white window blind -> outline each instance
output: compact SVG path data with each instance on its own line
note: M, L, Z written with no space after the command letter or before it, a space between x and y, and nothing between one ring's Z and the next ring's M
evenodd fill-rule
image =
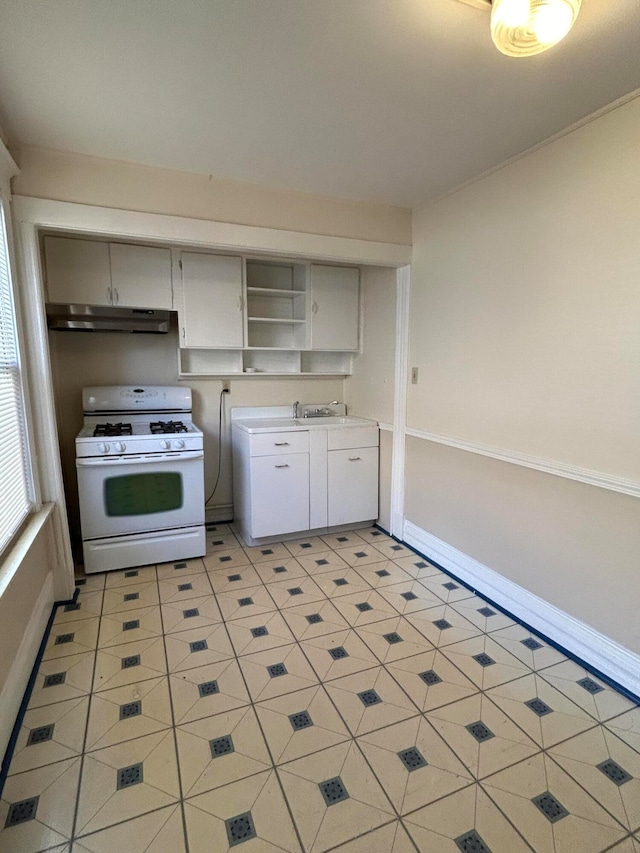
M0 198L0 558L6 545L16 532L30 510L31 506L27 461L27 442L16 324L4 207Z

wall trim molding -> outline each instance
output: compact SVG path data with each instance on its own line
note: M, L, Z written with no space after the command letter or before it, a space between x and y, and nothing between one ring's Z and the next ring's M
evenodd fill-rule
M23 636L9 673L0 693L0 757L4 756L33 668L46 630L54 599L54 589L53 574L50 570L41 589L28 624L25 628Z
M390 524L392 536L403 539L405 484L405 469L406 449L405 434L407 410L407 394L409 335L409 320L411 277L411 266L407 265L399 268L396 274L396 318L395 351L394 402L391 486Z
M598 487L635 497L640 497L640 482L635 481L547 459L531 456L515 451L506 450L474 442L412 428L406 428L406 435L507 462Z
M440 565L453 575L531 627L588 664L600 673L615 681L636 697L640 696L640 656L590 626L551 604L483 564L405 519L404 530L406 543Z
M394 431L394 427L393 424L388 423L384 422L378 422L378 426L380 430L382 430L392 432Z

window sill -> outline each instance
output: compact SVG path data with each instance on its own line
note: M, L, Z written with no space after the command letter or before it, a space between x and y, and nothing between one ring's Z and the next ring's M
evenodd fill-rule
M0 597L2 596L25 559L27 555L52 513L55 505L54 503L47 503L38 510L30 515L21 533L9 545L0 562Z

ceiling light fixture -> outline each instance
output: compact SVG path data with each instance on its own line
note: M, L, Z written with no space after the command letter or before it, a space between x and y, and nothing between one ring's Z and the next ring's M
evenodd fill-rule
M491 9L491 21L490 25L492 40L499 51L508 56L523 57L530 56L543 52L556 44L566 36L574 24L580 10L581 0L460 0L468 5Z

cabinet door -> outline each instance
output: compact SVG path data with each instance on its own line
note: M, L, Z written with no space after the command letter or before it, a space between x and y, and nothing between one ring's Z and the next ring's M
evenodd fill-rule
M109 251L109 243L87 240L47 236L44 240L44 246L48 302L58 303L106 305L111 304L111 285Z
M250 462L251 478L251 511L250 518L251 536L255 538L284 534L309 529L309 455L304 453L285 455L252 457Z
M377 519L378 515L378 447L367 447L364 448L329 451L328 456L328 526L347 524L354 522Z
M182 253L182 308L180 312L181 346L195 348L243 348L242 280L242 258L235 257L196 253Z
M171 270L171 253L169 249L154 247L110 243L111 281L113 291L113 304L130 307L172 310Z
M359 269L345 268L320 265L311 265L312 316L311 321L311 348L315 350L358 350L359 315Z

